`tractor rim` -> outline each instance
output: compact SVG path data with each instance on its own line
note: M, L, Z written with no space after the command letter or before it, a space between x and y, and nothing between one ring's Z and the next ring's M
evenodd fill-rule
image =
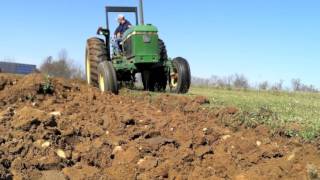
M86 73L87 83L90 84L91 82L91 75L90 68L91 70L90 65L90 60L88 55L88 51L86 51Z
M105 92L105 83L104 78L100 73L99 76L99 87L102 92Z
M176 70L171 74L170 83L170 84L172 88L176 88L178 85L178 72L177 74Z

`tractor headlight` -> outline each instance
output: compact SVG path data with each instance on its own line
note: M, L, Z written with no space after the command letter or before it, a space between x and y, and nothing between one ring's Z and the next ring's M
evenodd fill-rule
M151 37L148 35L143 35L143 39L144 43L150 43L151 41Z

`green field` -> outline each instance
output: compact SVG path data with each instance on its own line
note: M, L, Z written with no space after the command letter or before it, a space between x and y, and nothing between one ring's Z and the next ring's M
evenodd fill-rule
M270 126L273 130L277 130L281 129L284 130L285 134L289 136L300 136L306 140L310 140L314 139L320 135L320 93L280 92L263 91L243 90L227 90L211 88L196 87L192 87L189 94L192 95L200 95L208 97L210 101L210 106L214 108L228 107L230 106L237 107L242 115L244 123L251 125L262 123Z

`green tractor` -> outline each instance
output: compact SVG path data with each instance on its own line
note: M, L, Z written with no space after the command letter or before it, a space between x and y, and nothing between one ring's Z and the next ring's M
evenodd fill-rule
M97 34L105 36L105 40L95 37L91 38L87 40L85 64L86 64L86 75L87 83L92 86L99 87L102 92L111 92L118 95L119 87L126 85L133 85L136 81L136 74L141 72L142 82L145 90L150 91L158 91L163 92L169 87L171 93L187 93L190 87L191 75L189 64L184 58L178 57L171 60L168 57L166 47L164 43L158 36L158 29L154 26L150 24L144 24L142 0L140 0L139 14L140 18L140 24L138 21L138 7L115 7L106 6L106 12L107 24L106 28L99 28ZM121 54L116 54L111 52L110 42L109 13L134 13L136 18L136 25L132 27L125 32L121 44Z

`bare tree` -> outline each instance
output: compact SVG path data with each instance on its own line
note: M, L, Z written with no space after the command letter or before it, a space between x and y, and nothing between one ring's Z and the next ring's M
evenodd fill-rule
M300 91L301 89L301 80L299 79L292 79L291 83L292 85L292 89L295 91Z
M209 86L209 79L196 77L192 77L192 81L191 79L193 85L198 86Z
M258 86L259 90L267 90L269 86L269 85L268 81L265 81L261 82Z
M302 83L300 79L292 79L291 84L292 84L292 88L294 91L309 92L318 92L318 88L317 90L313 85L307 85L303 83Z
M235 74L234 77L233 82L233 86L236 88L244 89L248 89L249 87L249 82L247 78L243 75Z
M318 89L313 86L315 85L303 85L302 91L307 92L319 92L319 90Z
M71 59L68 58L68 54L66 50L61 50L59 53L57 60L56 58L55 60L52 56L46 57L40 67L40 71L54 77L60 77L74 79L82 79L84 78L84 74L80 66L76 66Z
M283 80L279 80L281 81L275 83L271 88L271 90L276 91L282 91L283 89L283 85L284 81Z

